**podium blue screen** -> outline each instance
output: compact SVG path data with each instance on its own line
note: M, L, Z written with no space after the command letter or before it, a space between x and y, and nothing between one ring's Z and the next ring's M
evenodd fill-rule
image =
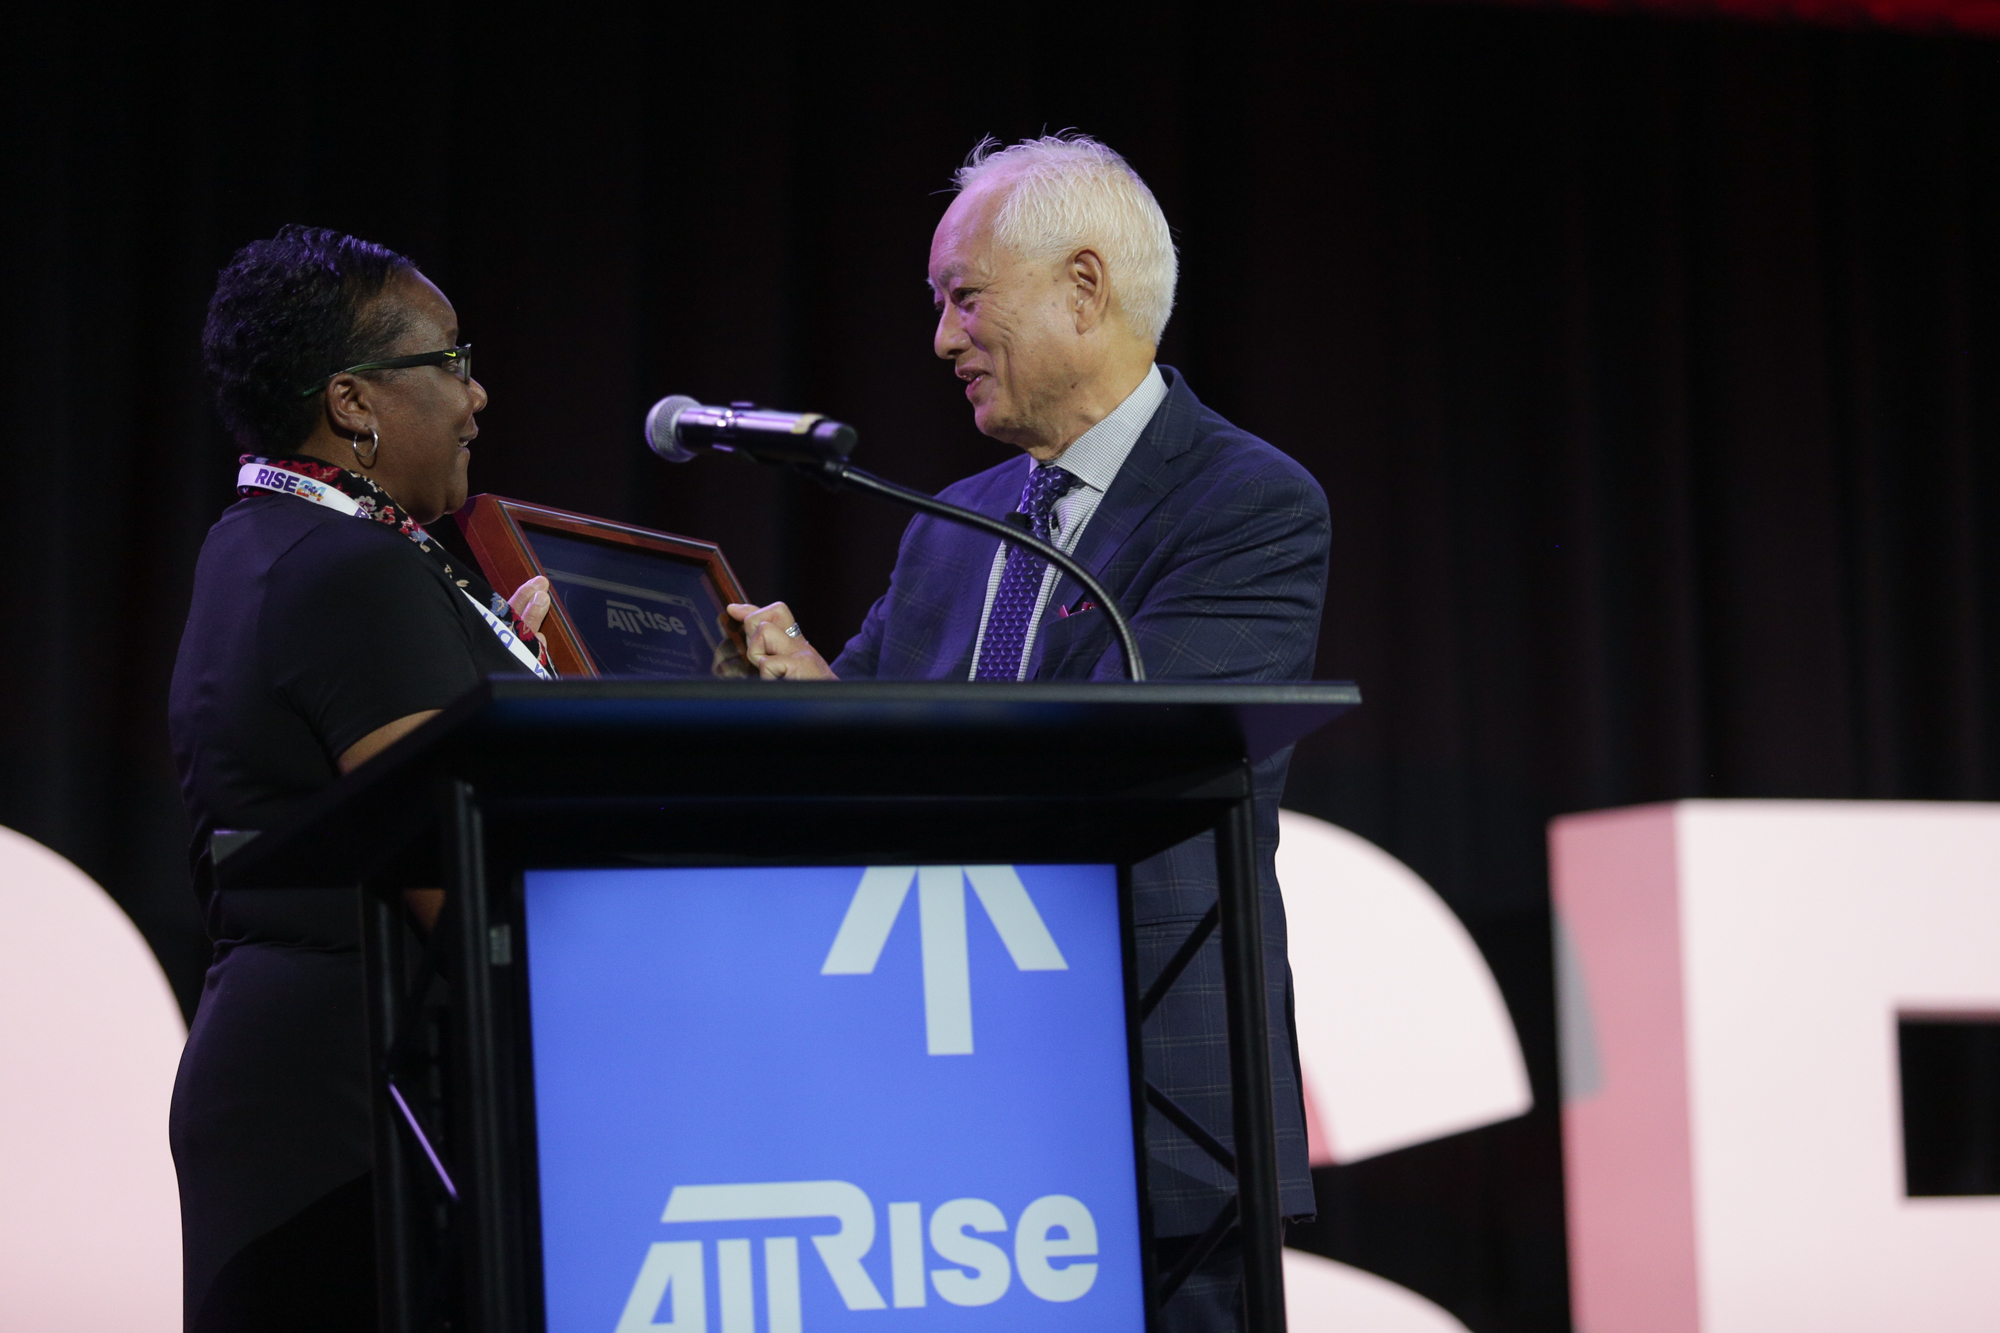
M1113 866L1023 866L535 871L526 876L526 918L545 1301L551 1333L829 1333L1022 1328L1142 1333L1144 1316L1118 902Z

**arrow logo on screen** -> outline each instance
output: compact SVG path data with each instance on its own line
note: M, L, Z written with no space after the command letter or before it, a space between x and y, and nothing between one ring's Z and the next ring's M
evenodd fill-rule
M1013 866L979 866L871 867L864 872L821 970L821 975L868 975L874 971L913 882L917 884L928 1053L934 1055L973 1054L965 885L968 881L1019 971L1067 971L1067 964Z

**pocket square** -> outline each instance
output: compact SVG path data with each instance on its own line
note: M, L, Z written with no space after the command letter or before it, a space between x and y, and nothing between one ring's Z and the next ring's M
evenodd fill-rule
M1065 618L1097 609L1096 604L1088 600L1082 600L1072 607L1058 606L1058 618Z

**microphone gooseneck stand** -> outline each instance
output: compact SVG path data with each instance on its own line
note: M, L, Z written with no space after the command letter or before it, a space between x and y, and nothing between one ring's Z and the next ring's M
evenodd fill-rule
M816 414L777 413L748 403L733 403L727 408L704 406L686 395L673 395L656 403L646 419L645 436L649 448L665 462L687 463L702 449L740 455L768 465L787 467L816 478L832 489L853 488L985 533L1034 552L1079 583L1111 621L1120 644L1128 681L1143 682L1147 676L1132 626L1103 585L1068 554L1012 524L892 482L853 466L848 459L859 439L852 427Z
M1141 683L1146 679L1142 657L1131 625L1103 585L1067 553L1011 524L894 483L851 465L844 459L825 459L812 472L836 488L845 486L880 496L921 512L971 527L1032 551L1077 581L1106 613L1119 640L1128 680Z

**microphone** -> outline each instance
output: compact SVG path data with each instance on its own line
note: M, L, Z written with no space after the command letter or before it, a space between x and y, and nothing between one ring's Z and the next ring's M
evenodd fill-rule
M791 413L756 407L748 403L735 403L726 407L706 406L685 395L672 395L657 402L646 416L645 431L648 446L664 460L677 463L690 461L701 448L743 453L765 463L802 465L815 469L845 462L859 443L855 429L815 413Z
M1131 625L1105 587L1076 558L1034 535L1030 515L1016 510L1000 519L888 481L852 465L849 458L859 440L854 428L816 414L785 413L736 402L727 408L702 405L686 395L672 395L657 402L646 416L645 433L649 448L665 461L689 462L701 448L746 454L762 462L790 465L817 476L831 489L856 488L924 513L1024 546L1077 581L1110 621L1119 642L1128 679L1138 683L1146 678L1141 652Z

